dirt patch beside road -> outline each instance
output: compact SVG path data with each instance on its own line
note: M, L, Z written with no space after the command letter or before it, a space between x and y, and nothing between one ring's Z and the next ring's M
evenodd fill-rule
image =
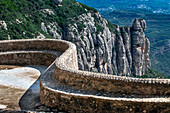
M1 105L5 105L7 107L4 109L13 110L20 110L20 106L19 108L18 103L20 99L25 92L25 90L21 89L13 88L6 86L4 86L0 85L0 103Z

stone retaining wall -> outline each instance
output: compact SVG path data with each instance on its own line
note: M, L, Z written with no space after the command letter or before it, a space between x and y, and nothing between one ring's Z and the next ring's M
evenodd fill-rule
M61 41L62 42L55 40L33 40L27 39L29 40L20 40L4 41L0 41L0 52L1 50L0 57L0 64L18 65L44 65L48 66L53 63L58 56L59 56L57 52L63 53L68 47L68 45Z
M123 94L152 95L170 95L170 80L168 79L153 79L149 78L145 79L129 77L123 77L119 76L96 73L89 72L83 71L78 70L73 67L72 66L73 63L77 62L77 60L69 56L75 56L76 53L74 49L71 44L69 49L62 55L57 59L56 65L54 71L54 76L59 82L69 86L72 87L80 89L96 91L101 92L119 93Z
M157 83L146 83L148 82L144 83L139 82L138 79L131 81L127 79L127 81L121 80L115 80L118 78L114 78L108 75L106 79L105 77L103 78L99 76L104 76L104 75L80 72L70 72L60 69L55 69L55 77L59 82L71 87L78 88L76 89L81 89L95 91L102 93L107 92L114 94L117 93L122 94L126 94L131 95L129 94L138 95L162 95L166 96L165 95L169 96L170 94L170 85L162 83L163 84Z
M51 53L45 52L41 51L43 52L37 51L25 51L23 52L12 52L5 54L0 54L0 60L1 58L0 63L2 65L44 65L49 66L57 57L57 55Z
M151 99L143 98L145 99L137 98L111 98L96 96L88 95L74 94L51 89L45 86L41 83L40 84L41 90L40 94L41 96L41 100L43 103L44 104L49 106L50 107L55 107L61 109L59 110L64 110L70 113L124 113L122 112L129 113L168 113L169 110L170 112L170 108L167 106L170 106L170 99L169 102L161 102L161 99L157 99L155 98Z
M2 52L7 51L22 50L45 50L58 51L63 52L68 49L69 45L67 43L66 45L64 41L63 41L51 39L52 40L48 39L49 40L45 39L44 40L42 39L26 39L22 40L13 40L7 41L9 40L4 41L0 41L0 51Z

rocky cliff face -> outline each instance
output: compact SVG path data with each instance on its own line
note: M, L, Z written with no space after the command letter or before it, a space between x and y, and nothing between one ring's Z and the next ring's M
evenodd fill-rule
M132 27L118 27L117 25L117 33L115 33L111 32L107 26L108 22L101 17L98 13L94 14L94 15L90 13L89 14L85 14L80 16L78 22L84 22L82 23L86 26L84 28L80 33L77 27L76 23L67 30L64 39L70 41L74 42L77 46L78 54L79 67L81 70L94 71L102 73L114 74L128 76L133 75L133 76L146 74L145 73L146 69L150 67L149 52L149 41L145 36L144 31L146 27L146 21L142 20L135 19L133 23ZM102 32L97 33L97 29L95 25L95 20L93 20L97 18L98 19L100 24L103 28Z
M64 32L62 36L58 36L59 35L57 32L57 36L63 39L66 40L73 42L77 46L78 56L79 69L84 70L110 74L114 74L122 76L129 76L133 75L134 76L141 75L145 74L145 72L150 66L149 52L150 46L149 41L145 36L144 32L146 27L146 21L142 20L135 19L133 23L132 27L127 26L123 27L118 27L120 26L113 25L110 27L108 27L112 24L110 23L104 19L103 19L99 13L86 13L88 14L83 14L76 18L72 18L76 20L75 24L70 24L69 26ZM41 27L45 29L45 26L44 25Z

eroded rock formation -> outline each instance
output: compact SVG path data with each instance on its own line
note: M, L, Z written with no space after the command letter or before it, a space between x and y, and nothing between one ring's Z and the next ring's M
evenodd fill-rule
M79 32L77 27L75 26L71 26L68 29L64 38L67 40L72 41L76 44L78 51L78 55L79 67L81 70L94 71L102 73L115 74L120 75L124 75L128 76L132 75L136 76L137 75L141 75L145 74L145 70L150 67L150 62L148 52L149 54L149 41L145 36L144 31L146 27L146 23L144 20L140 20L136 19L133 23L132 27L117 27L117 33L115 33L111 32L107 26L107 21L102 18L99 14L95 14L96 17L94 17L89 13L90 14L85 14L80 16L78 21L84 23L85 27L82 32ZM95 26L95 18L99 19L99 23L103 28L103 32L97 33L96 32L97 28Z
M143 20L141 20L135 19L133 23L132 30L132 63L133 61L132 69L133 75L141 75L145 74L145 70L150 67L150 62L148 52L149 54L149 48L150 46L149 41L145 36L144 32L146 27L146 22Z
M99 13L86 13L72 19L76 20L75 21L75 23L70 24L66 29L61 35L55 29L55 38L59 37L59 39L63 39L72 42L77 45L79 69L87 71L91 71L103 73L114 74L122 76L134 76L141 75L145 74L145 72L150 66L149 52L150 46L149 41L145 36L144 32L146 27L146 21L142 20L135 19L133 23L132 27L127 26L123 27L120 27L116 25L110 24L107 20L103 19ZM47 32L45 26L41 24L43 31Z

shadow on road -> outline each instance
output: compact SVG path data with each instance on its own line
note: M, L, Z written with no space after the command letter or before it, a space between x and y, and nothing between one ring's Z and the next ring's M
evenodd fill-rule
M21 110L35 110L35 107L37 103L40 103L40 89L39 84L40 76L30 87L24 94L21 98L19 102L19 107L20 105ZM40 66L42 67L38 66L29 66L27 67L32 67L38 69L41 73L42 74L45 70L47 67L45 66Z

